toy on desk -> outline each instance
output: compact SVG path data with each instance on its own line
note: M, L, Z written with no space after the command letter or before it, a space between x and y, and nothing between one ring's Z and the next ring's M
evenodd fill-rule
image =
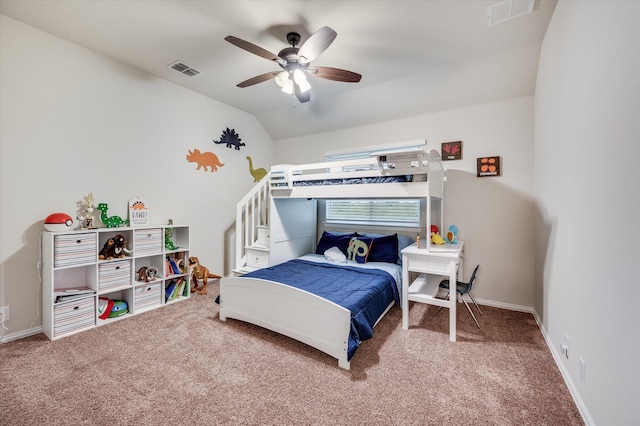
M217 279L221 279L221 276L210 273L208 269L200 264L198 257L194 256L190 256L188 260L189 268L193 270L191 278L192 278L193 287L191 290L192 293L198 291L199 285L198 285L200 280L202 283L202 287L200 290L200 294L204 295L207 294L206 286L209 278Z
M433 232L431 234L431 240L433 244L440 245L445 244L445 240L437 233Z
M450 225L448 229L448 231L446 235L446 242L449 244L458 244L458 227L455 225Z

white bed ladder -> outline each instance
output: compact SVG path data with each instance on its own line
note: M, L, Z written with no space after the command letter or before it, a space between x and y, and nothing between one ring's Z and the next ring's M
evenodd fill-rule
M268 265L269 243L269 212L271 195L269 181L270 174L266 174L236 205L235 265L234 274L239 275L255 269L250 263L255 264L256 260L255 256L264 257ZM253 261L249 263L248 252L252 257Z

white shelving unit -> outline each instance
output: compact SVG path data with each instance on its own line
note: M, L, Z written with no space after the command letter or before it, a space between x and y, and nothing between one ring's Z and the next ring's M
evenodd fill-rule
M42 315L43 331L48 338L53 340L95 327L100 326L189 298L190 292L190 271L188 266L190 231L188 226L175 225L167 226L149 226L140 227L103 228L65 232L42 232L42 278L43 282ZM127 242L123 257L100 259L99 253L107 241L121 234ZM126 302L127 312L123 315L101 319L99 309L100 299ZM158 270L155 277L139 277L138 272L143 268ZM171 244L164 244L167 231L171 233ZM176 291L170 291L175 283Z

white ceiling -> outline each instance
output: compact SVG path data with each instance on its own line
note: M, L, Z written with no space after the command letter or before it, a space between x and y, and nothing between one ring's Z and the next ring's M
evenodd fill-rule
M313 0L283 1L253 0L0 0L0 13L148 72L156 76L253 114L275 140L351 127L514 97L533 95L540 46L557 0L537 0L532 13L494 26L487 26L487 8L501 0L461 0L329 1ZM230 34L277 54L286 44L285 34L294 29L304 38L324 26L329 26L339 34L334 42L312 64L348 69L364 75L360 83L341 83L309 77L313 87L311 103L301 104L282 93L272 80L246 88L237 88L236 84L250 77L279 69L277 65L232 45L223 39ZM188 77L168 68L177 59L202 72L197 77Z

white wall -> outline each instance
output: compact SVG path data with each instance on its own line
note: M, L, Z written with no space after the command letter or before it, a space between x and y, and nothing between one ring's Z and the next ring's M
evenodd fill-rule
M275 163L299 163L324 161L325 152L344 151L401 144L406 141L427 140L430 147L440 150L442 142L463 140L463 159L444 162L448 172L445 205L445 226L456 223L460 230L460 238L465 241L465 277L469 277L475 264L480 264L477 285L474 289L474 295L486 303L532 311L534 302L533 279L535 206L532 200L533 180L533 96L508 100L381 123L372 125L292 139L275 141ZM502 156L503 176L476 178L476 160L479 156Z
M609 1L583 2L561 1L557 6L544 41L538 73L535 110L535 194L542 213L537 226L536 307L555 351L559 351L566 333L570 339L570 358L559 357L561 366L569 375L575 392L588 412L588 422L601 425L639 425L638 396L640 392L640 376L637 366L640 354L640 229L640 91L640 1ZM581 383L579 372L579 357L586 362L586 381Z
M166 223L170 217L178 224L191 224L191 253L198 256L202 263L217 273L230 272L230 259L225 266L225 253L233 253L231 244L236 201L254 185L245 156L253 156L255 167L270 168L273 154L272 140L252 116L20 23L0 15L0 197L0 306L10 305L11 311L8 334L19 334L40 326L38 274L36 268L43 219L50 213L60 211L75 216L76 203L92 191L96 202L108 202L110 215L127 216L127 201L134 196L145 197L151 206L151 223ZM224 165L215 173L196 171L196 165L185 160L188 150L195 148L216 153ZM234 128L246 144L239 152L213 143L226 127Z

